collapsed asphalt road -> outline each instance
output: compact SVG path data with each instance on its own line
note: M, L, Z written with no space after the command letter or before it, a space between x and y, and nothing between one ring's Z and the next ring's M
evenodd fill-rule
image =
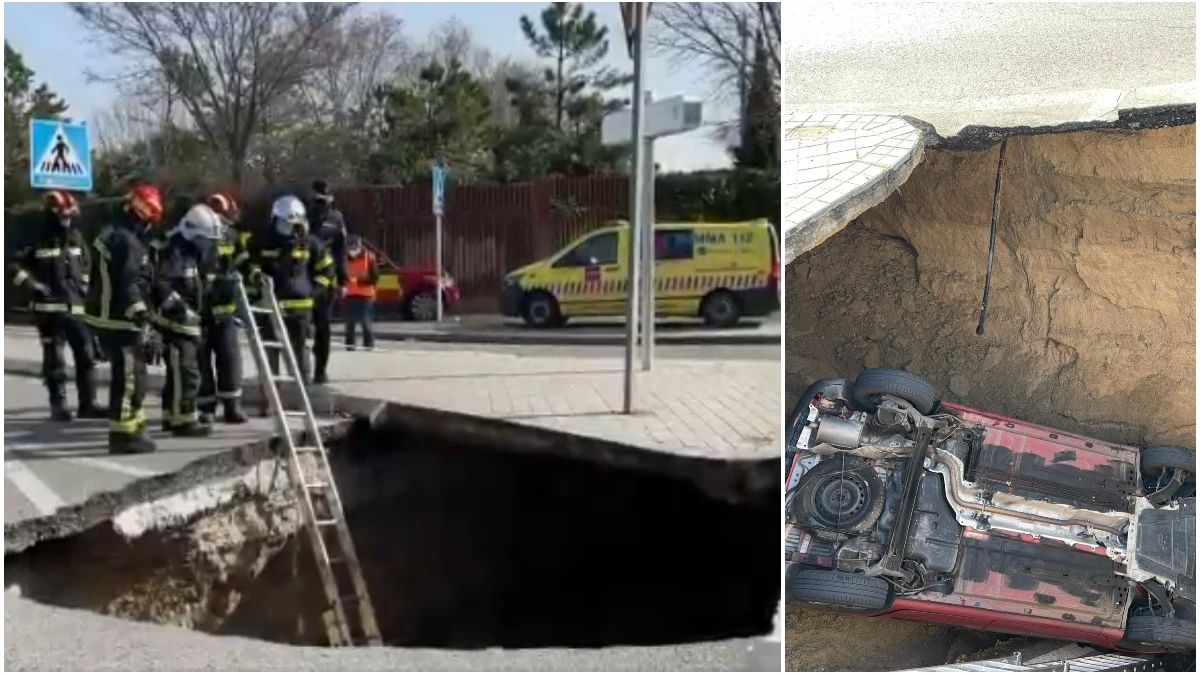
M774 520L778 484L748 476L777 475L776 466L719 468L708 462L694 470L708 476L689 488L688 468L639 472L572 459L451 444L412 431L357 429L332 456L387 641L399 645L461 648L530 647L561 668L778 668L778 642L751 638L770 631L779 593ZM241 635L300 644L318 644L312 630L322 599L304 591L316 588L308 555L295 546L295 517L289 514L290 489L262 489L260 466L271 454L263 445L193 462L177 474L146 479L57 515L6 527L6 583L22 595L50 604L190 627L222 635ZM58 656L77 651L49 648L41 640L36 657L13 627L52 622L96 624L64 635L110 634L121 629L110 618L57 610L21 599L6 603L6 663L8 667L72 668ZM162 662L163 652L113 636L104 642L140 653L117 665L122 669L197 668L195 661ZM162 628L161 640L179 645L172 653L194 654L206 637ZM291 654L255 642L242 658L287 659ZM621 645L699 642L691 647L612 651ZM714 544L705 556L688 556L689 548L706 539ZM392 661L371 665L356 654L352 668L394 668ZM500 669L506 658L526 661L524 650L478 667ZM424 669L465 668L451 651L445 664ZM609 656L617 663L599 666L567 665L573 658L596 664ZM562 647L605 647L598 654L570 652ZM252 464L257 481L236 476ZM720 497L711 494L714 483L724 481ZM150 627L123 623L138 634ZM680 558L693 561L681 573Z

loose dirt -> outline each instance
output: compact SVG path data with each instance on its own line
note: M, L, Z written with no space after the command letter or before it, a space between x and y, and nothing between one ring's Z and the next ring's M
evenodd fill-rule
M1098 130L1008 139L990 305L984 335L975 335L986 268L989 228L999 144L986 151L931 151L899 190L815 249L797 258L786 270L786 367L789 410L806 384L820 377L852 377L867 367L900 367L929 379L944 399L1119 443L1195 445L1195 125L1139 131ZM891 620L839 615L787 607L787 670L889 670L946 663L1004 637Z

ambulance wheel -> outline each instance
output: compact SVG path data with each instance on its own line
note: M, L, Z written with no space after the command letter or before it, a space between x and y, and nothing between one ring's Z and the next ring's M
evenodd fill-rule
M720 328L727 328L733 326L739 321L741 314L741 308L735 296L729 291L719 290L711 293L704 298L701 305L701 315L707 325Z
M554 297L544 292L534 292L527 297L523 312L523 318L527 325L537 328L543 328L554 327L562 325L563 321L558 304Z

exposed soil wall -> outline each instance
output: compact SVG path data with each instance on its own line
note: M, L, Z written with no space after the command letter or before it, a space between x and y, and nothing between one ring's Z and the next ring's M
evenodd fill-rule
M793 395L814 377L834 373L849 377L870 366L904 367L929 379L946 399L1121 443L1193 445L1195 432L1195 125L1138 131L1100 130L1009 138L990 304L984 336L975 336L986 266L989 226L999 145L985 151L932 151L899 190L821 246L794 261L787 270L787 371Z
M787 269L786 366L789 410L806 384L820 377L852 377L865 367L901 367L926 377L948 400L1119 443L1193 445L1195 441L1195 186L1195 125L1144 130L1094 130L1008 139L992 289L984 335L975 335L983 287L999 144L984 151L926 150L925 160L898 191L815 249L797 258ZM980 633L884 619L834 615L793 607L787 608L787 670L881 670L942 664L976 648Z
M685 479L573 459L453 442L392 427L372 430L361 424L333 451L335 473L385 641L393 645L467 648L665 644L769 633L780 595L778 563L778 482L744 494L737 504L712 498ZM125 515L64 538L42 541L5 558L5 582L32 599L130 618L298 644L324 644L321 613L325 603L308 544L296 535L296 514L285 479L264 493L238 483L232 498L168 527L148 527L129 540L117 531L148 520ZM777 464L764 460L761 473L778 475Z

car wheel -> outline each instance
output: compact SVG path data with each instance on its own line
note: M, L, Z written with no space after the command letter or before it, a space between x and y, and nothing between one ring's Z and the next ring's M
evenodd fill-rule
M437 305L435 291L427 290L419 293L409 300L408 312L413 319L417 321L431 321L436 320L437 314Z
M855 401L865 412L874 412L882 401L883 395L890 395L906 400L921 414L927 414L933 409L936 399L936 393L932 385L923 378L899 369L874 368L861 371L854 383L853 396Z
M1150 647L1165 647L1175 649L1194 649L1196 645L1196 622L1176 617L1171 618L1151 615L1129 616L1124 637L1126 641L1133 642Z
M818 538L830 541L840 541L866 532L873 527L884 509L885 493L883 483L868 462L862 458L838 453L819 463L805 474L798 482L792 504L796 522L802 527L812 530Z
M788 602L823 606L832 610L847 611L879 610L888 607L891 590L890 584L883 579L851 573L830 570L804 569L796 564L787 569L786 589Z
M528 296L524 306L523 317L527 325L537 328L546 328L561 325L563 321L558 304L554 297L544 292L534 292Z
M707 325L720 328L727 328L733 326L739 321L741 314L741 309L735 296L727 291L715 291L704 298L701 307L701 315Z
M1194 486L1195 470L1195 453L1192 449L1176 446L1152 446L1142 451L1139 456L1143 488L1152 504L1156 506L1167 504L1174 498L1181 498L1187 494L1181 494L1188 485ZM1179 482L1171 482L1175 479Z

